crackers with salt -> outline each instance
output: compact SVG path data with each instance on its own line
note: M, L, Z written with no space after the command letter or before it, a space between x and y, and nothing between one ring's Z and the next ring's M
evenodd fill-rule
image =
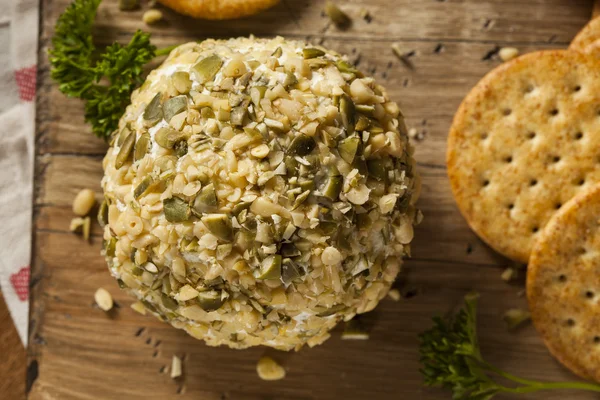
M579 192L600 180L600 60L581 53L563 50L555 50L527 54L501 65L484 77L465 98L454 119L448 139L447 164L452 190L461 211L474 231L493 248L508 257L521 262L528 261L533 242L546 224L561 206Z
M594 18L578 33L571 43L569 49L582 52L589 52L593 50L597 46L591 46L600 39L600 18Z
M279 2L279 0L159 0L159 2L179 12L196 18L216 20L231 19L246 17L257 13L273 6Z
M600 380L600 283L600 184L583 191L567 203L552 217L534 245L529 264L527 280L527 294L533 321L552 354L571 370L584 378Z

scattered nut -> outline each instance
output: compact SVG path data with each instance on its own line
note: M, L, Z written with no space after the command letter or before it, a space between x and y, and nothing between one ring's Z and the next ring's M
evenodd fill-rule
M257 372L259 376L262 380L270 381L283 379L286 374L285 369L281 366L273 359L267 356L263 356L257 363Z
M498 54L499 54L500 59L505 62L511 60L515 58L519 55L519 51L517 48L511 47L505 47L500 49Z
M69 228L71 232L77 233L81 233L85 240L89 240L90 234L91 225L91 221L90 217L81 218L77 217L71 220Z
M182 363L181 359L177 356L173 354L170 377L174 379L180 377L182 374Z
M148 25L156 24L157 23L163 19L163 14L160 10L152 9L147 11L143 14L142 21Z
M326 3L325 12L334 24L339 28L347 28L351 24L351 20L348 15L341 10L337 5L330 1Z
M401 295L398 289L391 289L388 293L388 297L393 300L396 301L400 301L401 297Z
M516 276L517 272L514 268L510 267L509 267L505 269L501 275L502 280L506 282L509 282L513 280Z
M531 319L531 315L529 311L520 309L509 309L504 313L503 319L506 324L508 330L514 330L523 324Z
M73 212L77 215L82 217L87 215L93 207L95 203L95 196L94 192L90 189L82 189L76 196L73 202Z
M107 290L103 288L99 288L95 293L94 298L96 303L99 307L101 309L106 312L112 309L114 303L111 295Z

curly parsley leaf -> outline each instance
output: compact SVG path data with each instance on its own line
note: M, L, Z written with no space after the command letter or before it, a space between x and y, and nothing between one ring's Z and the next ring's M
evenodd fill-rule
M100 0L75 0L58 19L52 43L53 48L49 52L52 79L58 83L60 91L70 97L80 98L85 101L85 120L91 124L93 133L97 136L107 140L113 131L117 129L119 119L130 100L131 92L143 82L143 66L156 56L156 48L150 42L150 34L138 30L127 45L115 43L100 52L93 44L92 30Z

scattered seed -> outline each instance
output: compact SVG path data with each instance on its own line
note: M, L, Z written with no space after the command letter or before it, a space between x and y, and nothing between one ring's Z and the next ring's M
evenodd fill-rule
M531 319L531 315L529 311L520 309L509 309L504 313L503 319L506 324L508 330L513 330L517 328L523 324Z
M511 60L515 58L519 55L519 51L517 48L511 47L504 47L499 50L498 54L501 60L505 62Z
M369 340L369 334L357 318L354 318L346 323L344 330L342 334L341 339L346 340Z
M137 9L139 6L139 0L119 0L119 10L124 11L129 11Z
M143 14L142 19L145 24L150 25L155 24L159 22L163 19L163 14L160 10L152 9L147 11Z
M258 362L256 367L259 377L263 380L269 381L278 380L285 378L286 373L284 368L277 363L276 361L269 357L263 356Z
M181 359L177 356L173 355L170 375L172 379L179 378L182 374L182 363Z
M90 189L82 189L76 196L73 202L73 211L76 215L81 216L85 216L90 212L93 207L95 203L95 196L94 192Z
M325 8L325 12L331 20L337 27L342 29L346 28L350 26L352 21L349 16L340 9L337 5L330 1L327 1Z
M106 312L112 309L114 304L113 301L111 294L105 289L103 288L99 288L95 293L94 298L96 303L99 307L101 309Z
M411 56L414 55L414 51L406 52L403 51L398 44L392 44L391 48L393 52L404 65L408 68L412 70L414 69L414 65L410 59Z
M393 300L396 301L400 301L401 297L401 295L398 289L391 289L388 293L388 297Z

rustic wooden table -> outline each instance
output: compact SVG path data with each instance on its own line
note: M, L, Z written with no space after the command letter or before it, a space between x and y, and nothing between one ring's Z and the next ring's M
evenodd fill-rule
M355 0L339 1L354 20L352 27L343 32L330 25L322 13L323 0L288 0L269 11L252 18L227 22L196 21L165 11L165 25L149 28L141 23L141 12L119 13L116 0L105 0L98 15L97 36L101 41L127 40L137 27L152 31L154 43L160 46L207 38L254 34L260 36L278 35L315 41L346 54L365 71L387 86L393 99L401 104L409 126L418 131L416 156L424 184L420 205L426 217L416 233L412 259L407 261L399 283L407 298L399 302L387 300L365 318L371 327L370 341L341 341L338 334L321 346L291 354L260 348L241 351L209 347L152 318L141 316L129 309L130 299L118 289L100 256L101 234L95 225L90 244L68 231L71 202L77 191L88 186L100 192L101 162L106 145L92 136L83 121L81 102L63 97L49 79L46 52L57 16L62 12L70 0L43 0L41 10L40 83L38 116L30 340L28 355L28 394L31 399L324 399L449 399L449 393L423 387L418 368L417 333L429 327L433 315L447 312L462 301L463 294L472 289L482 292L480 322L484 354L500 366L531 378L554 380L576 379L550 357L532 326L508 334L500 318L509 307L526 307L522 284L506 285L499 276L508 263L477 239L458 212L451 195L444 166L446 137L453 114L464 95L483 75L498 64L497 50L504 46L515 46L522 52L564 47L591 16L592 0ZM255 362L265 352L286 365L287 379L276 382L262 382L255 373ZM109 289L119 306L107 315L94 306L93 293L100 286ZM176 381L169 378L168 367L174 354L184 357L184 376ZM566 392L528 396L532 399L598 398L587 394ZM394 42L409 54L413 69L407 68L390 50ZM362 9L368 10L372 20L361 19Z

